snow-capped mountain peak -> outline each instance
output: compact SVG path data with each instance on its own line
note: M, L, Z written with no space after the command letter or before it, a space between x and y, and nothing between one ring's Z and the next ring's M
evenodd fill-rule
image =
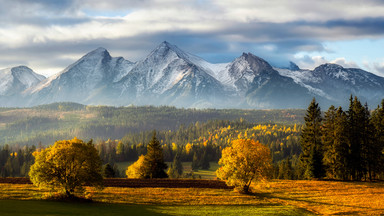
M0 71L0 95L10 95L19 93L30 87L35 85L41 81L46 78L44 76L36 73L31 69L25 66L16 66L18 67L9 68L1 70Z
M295 64L291 62L289 67L283 68L274 68L265 60L251 53L245 53L228 63L216 64L210 63L199 57L184 51L176 46L165 41L160 44L145 58L135 63L130 62L122 57L111 57L110 53L104 48L100 47L88 53L59 73L46 79L26 67L17 67L0 70L0 102L8 106L29 106L64 101L69 101L87 104L127 105L131 104L140 105L172 105L180 107L249 108L305 108L314 96L323 106L334 105L345 105L341 103L352 94L373 105L377 104L382 98L384 94L384 78L356 68L347 68L334 64L327 64L321 65L313 70L302 70Z

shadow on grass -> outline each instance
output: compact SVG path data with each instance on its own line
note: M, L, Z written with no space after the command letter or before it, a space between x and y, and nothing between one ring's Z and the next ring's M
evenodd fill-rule
M0 200L0 208L1 216L5 216L28 215L32 216L37 215L63 216L70 215L88 215L92 216L117 215L155 215L153 216L162 215L168 215L161 213L157 212L153 206L135 205L113 204L104 203L88 202L63 202L44 200Z
M275 195L272 193L257 193L251 192L253 193L249 193L249 195L257 197L259 199L276 199L284 201L290 201L301 202L309 204L318 205L333 206L337 206L341 208L343 207L358 208L370 210L379 211L383 211L384 209L370 208L371 207L360 206L348 205L340 203L341 204L337 204L322 202L299 198L285 197ZM362 212L356 211L349 211L345 212L335 213L337 216L337 214L344 215L353 215ZM296 207L311 213L316 213L300 207Z

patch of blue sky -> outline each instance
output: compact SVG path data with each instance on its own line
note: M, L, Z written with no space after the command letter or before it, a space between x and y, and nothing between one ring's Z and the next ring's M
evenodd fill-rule
M87 16L92 17L111 17L109 18L118 17L123 17L133 12L133 10L126 10L128 9L120 10L98 10L84 9L83 11Z
M345 58L346 61L351 61L356 63L360 66L362 66L364 61L376 61L384 58L384 37L379 39L364 39L356 40L334 41L329 41L322 43L326 50L319 52L320 51L306 52L300 52L295 55L297 58L301 58L305 56L322 56L326 59L330 61L339 58Z

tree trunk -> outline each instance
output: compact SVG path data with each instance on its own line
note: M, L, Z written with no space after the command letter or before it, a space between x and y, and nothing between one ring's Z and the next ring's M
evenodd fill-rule
M243 189L243 193L248 193L249 191L249 185L244 185Z

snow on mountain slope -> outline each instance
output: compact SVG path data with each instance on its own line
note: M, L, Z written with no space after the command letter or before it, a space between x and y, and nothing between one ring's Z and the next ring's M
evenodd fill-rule
M185 82L189 80L192 85L199 85L201 81L195 76L190 76L193 73L198 73L206 80L211 79L211 82L214 82L213 71L206 71L205 67L214 67L200 58L184 52L176 46L172 45L165 41L164 41L143 60L137 63L127 75L118 82L116 88L120 88L123 94L127 94L136 95L137 98L143 95L153 94L160 95L171 89L181 81ZM184 79L189 75L189 79ZM181 88L179 84L179 90Z
M306 88L311 92L317 95L324 97L328 99L332 99L333 98L322 90L314 87L307 83L318 83L322 80L319 78L314 76L310 70L294 70L278 68L273 68L277 71L283 76L293 78L294 82Z
M369 103L377 104L383 96L384 90L384 78L360 69L352 68L344 68L340 65L327 63L319 66L313 70L297 70L295 71L287 69L274 68L283 76L290 77L297 83L305 87L317 95L325 97L331 101L336 105L344 105L339 101L344 101L352 94L360 97L362 101L366 101Z
M288 68L273 68L267 61L250 53L244 53L230 63L212 64L197 56L183 51L176 46L165 41L157 47L143 60L133 63L121 57L113 58L105 48L99 48L90 52L57 74L46 79L25 67L6 69L0 71L0 102L5 106L30 106L55 102L68 101L86 104L98 104L119 106L132 104L139 105L172 105L180 107L245 108L305 108L314 96L324 108L331 104L344 106L348 103L347 98L352 94L374 106L380 102L384 94L384 78L359 69L346 68L333 64L324 64L313 70L302 70L295 64L291 62Z
M223 71L222 69L219 73L221 77L222 77L220 81L228 87L233 89L239 92L246 92L250 88L254 81L256 77L268 79L269 76L278 74L269 64L264 60L250 53L244 53L239 57L232 62L227 65Z
M44 79L45 79L45 77L36 73L32 70L29 68L25 66L20 66L16 67L10 68L0 70L0 95L10 95L19 93L24 90L31 87L31 86L35 85Z
M64 101L69 101L87 103L92 103L94 97L102 96L108 90L105 86L111 85L115 81L120 80L123 76L127 74L134 64L120 57L118 58L112 58L107 50L103 48L99 48L90 52L68 67L61 72L43 81L37 85L25 90L24 95L32 94L33 96L30 102L32 105L46 103Z

